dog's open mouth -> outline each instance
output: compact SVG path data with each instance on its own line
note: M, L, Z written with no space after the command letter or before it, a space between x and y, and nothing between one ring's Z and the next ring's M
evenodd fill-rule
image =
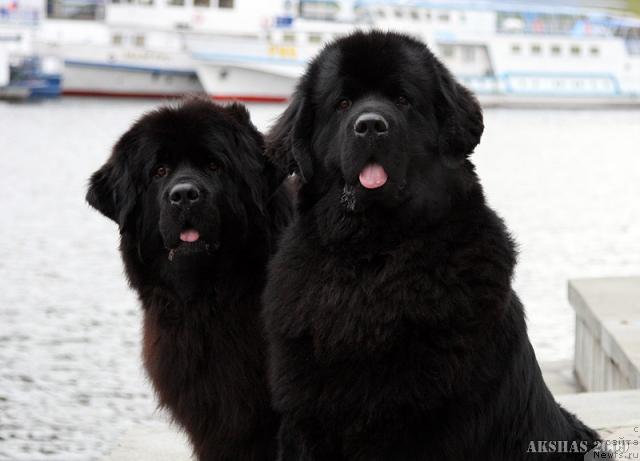
M210 252L212 246L202 238L199 232L196 229L191 228L180 231L179 240L175 246L169 249L168 257L169 261L173 261L178 256L184 256Z
M180 234L180 238L181 242L192 243L196 242L200 239L200 235L198 231L194 229L186 229L188 230L183 230Z
M386 183L388 179L388 175L385 170L380 164L376 163L368 163L359 174L359 179L360 183L364 188L369 189L376 189L382 187Z

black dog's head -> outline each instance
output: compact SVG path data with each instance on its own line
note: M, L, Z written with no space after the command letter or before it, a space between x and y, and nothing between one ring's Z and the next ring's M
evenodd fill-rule
M89 204L117 223L121 230L123 254L135 249L136 259L146 264L157 262L165 264L192 264L196 260L214 259L218 250L226 246L230 251L244 245L252 226L265 230L267 201L281 179L262 155L263 145L262 137L250 121L248 111L241 105L220 106L206 100L192 99L171 107L164 107L147 114L132 126L117 142L109 159L91 178L87 198ZM260 240L260 244L266 245L259 236L252 234L250 238Z
M405 35L375 31L367 33L358 32L329 44L311 64L298 85L291 104L267 136L267 154L281 164L299 173L304 182L301 200L314 201L330 193L348 212L357 213L380 208L392 212L426 210L432 215L442 213L452 189L466 187L459 182L474 181L471 174L458 174L462 171L470 172L471 167L466 160L480 140L484 128L480 106L470 92L455 81L449 72L433 55L424 44Z

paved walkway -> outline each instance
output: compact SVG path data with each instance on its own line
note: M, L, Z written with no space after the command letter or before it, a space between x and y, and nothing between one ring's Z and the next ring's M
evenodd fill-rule
M578 393L578 387L574 378L570 361L543 363L542 368L545 380L557 399L566 409L576 414L587 424L599 430L604 438L611 439L640 440L640 390L593 393ZM133 426L122 438L106 461L192 461L186 437L159 417L158 422L151 424Z

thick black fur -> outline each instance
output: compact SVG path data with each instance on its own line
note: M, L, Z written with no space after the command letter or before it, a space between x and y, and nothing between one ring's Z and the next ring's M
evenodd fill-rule
M363 31L331 43L310 65L297 88L291 104L267 136L267 154L303 177L299 200L299 215L285 232L271 265L264 297L266 326L270 343L270 377L275 407L282 415L279 461L465 460L580 459L599 436L557 405L544 382L527 334L523 307L510 286L517 253L502 220L489 208L469 157L483 133L482 111L473 95L458 83L423 43L399 34ZM363 112L381 113L389 123L389 135L374 141L354 137L354 120ZM382 164L390 179L381 189L367 190L358 183L358 172L371 160ZM532 455L530 441L577 441L568 447L583 453Z
M251 122L245 107L238 105L222 107L205 100L194 99L148 113L137 122L120 138L106 164L91 176L87 200L92 206L119 224L121 235L120 249L130 284L138 293L144 312L144 363L161 405L169 409L175 421L186 430L199 461L259 461L274 459L278 419L270 406L265 368L266 348L260 316L260 296L265 280L266 264L279 231L288 221L292 212L289 198L280 186L284 175L263 157L263 139ZM188 206L176 206L169 198L170 190L179 183L190 183L199 189L199 200ZM196 229L200 235L198 242L188 243L180 241L180 233L186 229Z

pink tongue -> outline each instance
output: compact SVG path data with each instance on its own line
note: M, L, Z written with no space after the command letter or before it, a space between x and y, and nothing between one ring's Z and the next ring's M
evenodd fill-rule
M197 241L200 237L199 233L197 230L191 229L187 229L189 230L182 231L180 234L180 240L184 242L193 242Z
M359 178L361 185L368 189L373 189L378 188L382 186L387 182L388 176L383 167L377 163L368 164L361 172Z

